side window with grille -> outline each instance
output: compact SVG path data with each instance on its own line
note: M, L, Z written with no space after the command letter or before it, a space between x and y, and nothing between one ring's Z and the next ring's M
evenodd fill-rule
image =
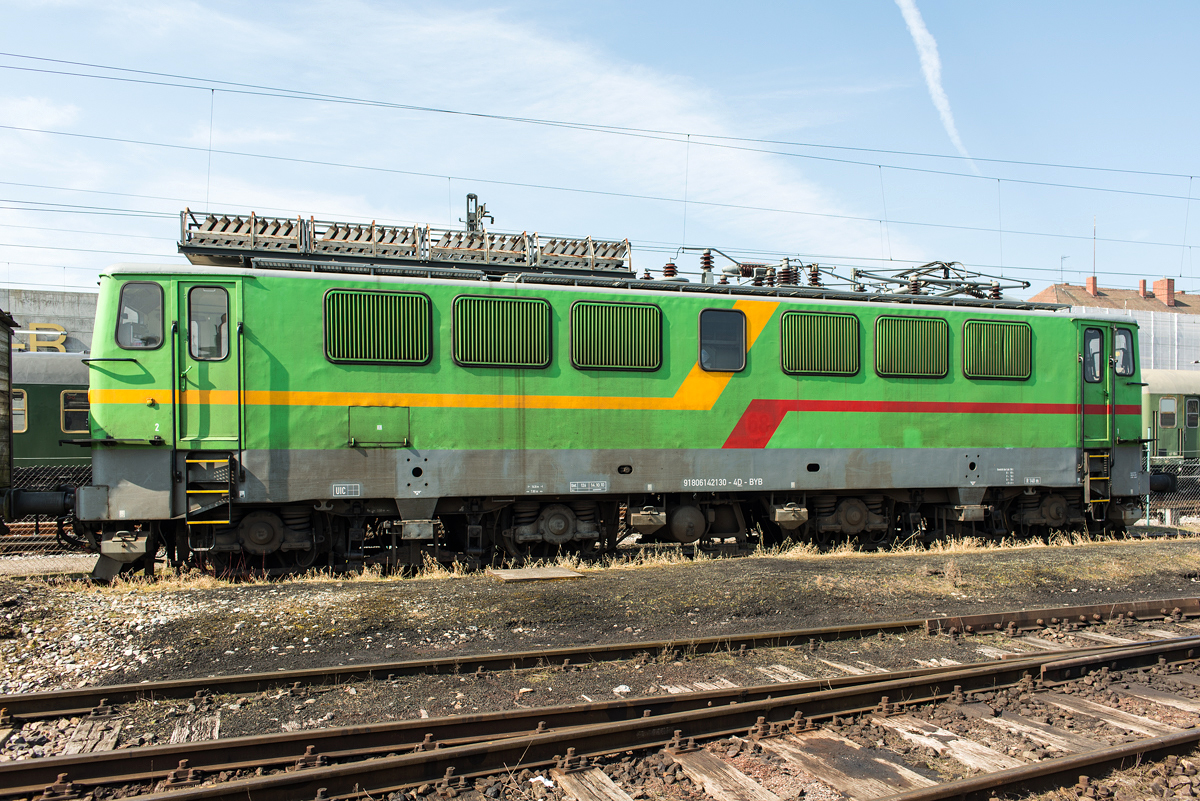
M1030 324L1021 322L968 321L964 326L963 361L964 376L976 379L998 379L1025 380L1030 377L1032 365L1032 333Z
M544 368L551 364L551 307L547 301L540 299L461 296L455 299L453 309L454 359L460 366L477 367Z
M570 319L570 343L572 364L579 369L626 370L654 371L662 365L662 312L657 306L646 304L610 303L580 301L572 305Z
M875 370L881 377L942 378L948 374L949 350L949 326L945 320L935 318L882 316L877 319L875 327Z
M432 320L429 297L414 293L335 290L328 291L324 301L326 357L332 362L347 363L375 363L401 365L424 365L432 359Z
M785 373L796 375L826 375L849 376L857 374L860 360L859 322L856 316L848 314L785 312L781 319L781 367Z

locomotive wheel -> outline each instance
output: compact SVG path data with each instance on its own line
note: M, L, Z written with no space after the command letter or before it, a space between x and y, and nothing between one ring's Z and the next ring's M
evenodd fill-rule
M314 565L317 557L317 551L315 546L306 551L302 550L294 551L292 556L294 565L298 570L303 571L307 570Z
M833 545L837 535L833 532L819 530L815 525L812 528L811 542L822 552L829 550Z
M873 551L886 550L891 548L896 538L894 532L890 530L870 532L864 532L858 536L859 547L864 551Z
M550 550L544 542L517 543L512 537L502 536L501 540L506 553L516 561L526 561L532 559L544 558L550 555Z

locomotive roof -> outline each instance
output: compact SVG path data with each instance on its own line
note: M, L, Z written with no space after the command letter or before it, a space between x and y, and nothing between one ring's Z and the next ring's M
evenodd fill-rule
M1059 313L1070 306L1016 300L863 292L799 286L757 286L742 284L702 284L679 278L655 280L590 275L586 276L523 272L494 276L466 269L350 263L255 259L252 268L238 266L118 263L107 269L109 274L241 275L254 277L278 275L281 270L294 277L327 279L339 275L352 279L392 283L448 284L469 287L484 283L505 285L520 284L563 289L576 288L615 293L634 292L660 295L688 293L802 300L821 300L869 305L892 304L927 307L961 307L1030 312Z

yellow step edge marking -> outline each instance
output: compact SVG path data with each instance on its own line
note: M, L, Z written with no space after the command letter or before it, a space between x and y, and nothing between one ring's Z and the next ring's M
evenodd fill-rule
M734 374L726 372L707 372L696 363L671 397L520 395L432 393L396 393L250 390L242 394L243 404L257 406L386 406L444 408L635 410L707 411L713 408ZM744 313L747 321L747 351L752 347L779 305L778 301L738 300L733 308ZM210 405L237 405L237 390L187 390L179 392L179 401L185 404ZM95 405L109 403L144 404L148 393L143 389L91 389L88 400ZM152 394L157 400L170 404L170 390Z
M187 525L207 525L226 524L230 524L230 520L206 520L204 521L187 521Z

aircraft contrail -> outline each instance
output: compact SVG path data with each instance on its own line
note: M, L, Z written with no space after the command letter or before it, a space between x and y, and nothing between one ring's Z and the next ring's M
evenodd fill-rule
M937 43L926 27L914 0L894 0L901 12L918 52L922 69L932 101L938 111L945 129L950 139L961 155L970 159L969 154L962 142L957 130L948 99L941 82L941 63L937 48Z

